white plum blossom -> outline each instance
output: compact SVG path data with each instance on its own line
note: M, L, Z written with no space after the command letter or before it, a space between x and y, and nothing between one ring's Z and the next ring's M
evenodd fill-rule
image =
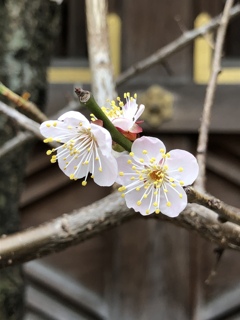
M162 213L170 217L177 217L181 211L183 211L187 204L187 196L182 186L191 185L198 175L199 168L195 157L190 153L186 151L177 149L166 153L166 148L162 141L156 138L143 136L133 142L132 148L129 155L122 155L117 159L119 174L117 182L122 185L119 189L126 201L127 206L139 212L143 215L147 215L153 213Z
M58 118L58 120L51 120L43 122L40 127L41 134L47 138L43 141L47 143L55 141L63 144L58 147L47 151L47 155L52 155L51 162L54 163L58 161L59 166L62 171L73 180L84 178L82 184L84 187L87 183L87 179L88 173L92 173L91 177L92 177L95 183L101 186L110 186L115 182L117 175L117 164L116 160L111 153L112 149L112 141L110 133L104 128L98 125L89 122L87 118L79 112L73 111L69 111ZM58 154L53 154L56 150Z
M103 112L106 114L116 128L121 132L128 138L131 140L135 140L138 133L142 132L142 128L138 124L142 122L138 120L145 108L144 104L138 105L136 102L137 95L135 93L134 97L131 97L129 92L124 94L124 98L127 99L125 105L118 96L117 100L117 104L113 99L110 103L110 107L102 107Z

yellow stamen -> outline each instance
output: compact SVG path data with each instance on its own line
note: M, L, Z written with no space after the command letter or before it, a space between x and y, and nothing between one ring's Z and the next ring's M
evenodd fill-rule
M122 192L126 190L126 187L124 186L122 186L117 189L119 190L117 191Z
M51 137L47 138L42 141L45 143L53 142L53 138Z

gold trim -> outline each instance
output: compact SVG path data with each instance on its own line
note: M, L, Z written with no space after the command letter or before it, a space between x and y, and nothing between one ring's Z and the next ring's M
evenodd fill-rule
M212 46L211 46L213 38L212 33L208 33L205 37L198 37L194 42L193 68L193 72L194 82L198 84L207 84L210 76L211 61L212 59ZM230 68L224 67L222 71L218 78L218 84L236 84L240 83L240 68ZM197 28L209 22L211 18L207 13L202 13L197 16L194 24L195 28Z

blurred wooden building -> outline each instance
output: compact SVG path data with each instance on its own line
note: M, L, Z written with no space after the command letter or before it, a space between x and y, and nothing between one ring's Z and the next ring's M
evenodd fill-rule
M26 320L76 320L80 319L131 320L240 320L240 254L231 250L224 253L215 275L207 285L207 280L215 264L214 245L204 240L197 235L169 224L158 222L140 216L133 220L65 251L27 264L25 270L28 286L26 292L27 303ZM126 91L137 92L146 105L145 134L156 136L164 141L168 149L181 148L195 152L198 131L208 75L210 70L212 34L198 42L192 43L171 56L162 63L139 75L117 88L119 95ZM122 71L179 37L184 31L194 28L194 23L200 24L222 11L225 1L217 0L127 1L109 0L109 21L111 46L116 77ZM208 191L230 204L240 207L239 187L240 183L240 107L240 15L228 27L223 62L223 78L217 90L213 113L207 163ZM45 145L38 142L29 161L20 207L22 219L22 228L33 226L89 204L111 192L111 188L101 188L90 182L84 189L79 182L73 182L63 175L56 164L50 164ZM61 6L62 21L59 39L56 45L56 53L49 70L49 95L46 111L49 116L66 106L74 99L73 90L76 85L91 86L86 37L85 5L83 0L64 0Z

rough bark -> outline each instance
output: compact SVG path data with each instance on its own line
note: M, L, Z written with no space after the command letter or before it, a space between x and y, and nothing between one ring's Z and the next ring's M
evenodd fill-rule
M17 2L13 0L0 1L0 24L1 28L0 41L0 80L13 90L21 94L24 90L31 93L31 99L40 106L43 106L46 98L46 67L49 62L49 55L51 51L52 39L58 29L56 26L58 8L57 4L48 0L37 0L33 1L21 0ZM15 232L19 227L18 202L23 181L24 169L28 153L30 149L30 145L26 144L16 150L0 161L0 234L7 234ZM24 283L20 267L15 267L0 271L0 320L13 320L22 318L24 309L23 299L24 295ZM19 129L15 122L1 113L0 122L0 146L16 135Z

